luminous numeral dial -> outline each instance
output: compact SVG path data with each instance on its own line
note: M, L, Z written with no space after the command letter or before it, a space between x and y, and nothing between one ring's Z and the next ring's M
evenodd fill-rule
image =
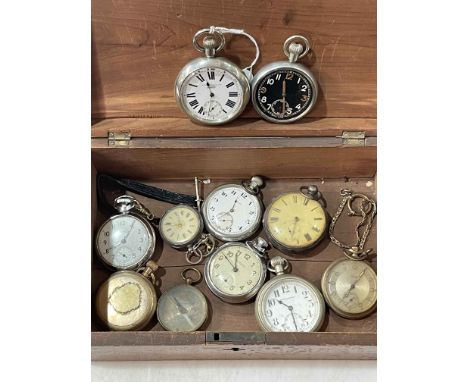
M227 240L232 239L239 240L245 238L255 231L258 227L261 219L262 207L258 199L255 195L249 194L242 186L234 185L229 185L214 190L207 198L204 204L204 210L205 220L213 235L221 239Z
M377 280L375 272L366 262L349 260L345 259L332 263L326 271L322 280L322 289L326 299L330 306L340 315L349 316L349 318L358 318L371 312L375 306L377 299Z
M263 325L267 331L298 332L309 332L319 329L324 317L324 303L319 291L304 280L294 276L290 276L285 278L274 279L267 284L261 292L260 307L258 307L263 318Z
M313 96L313 89L311 84L307 78L301 72L291 69L278 69L268 74L261 80L256 88L255 100L261 111L270 117L279 120L286 120L294 118L305 112L312 102Z
M138 218L132 215L116 215L104 223L99 230L97 237L97 249L98 253L104 262L113 267L119 269L125 269L135 267L141 263L154 243L149 230L145 224Z
M258 285L262 278L263 270L263 264L260 258L248 248L243 245L230 245L212 255L208 270L210 278L215 288L224 294L232 296L240 296L245 295L254 290Z
M210 121L227 120L237 113L243 102L243 93L242 88L238 80L232 74L225 70L217 68L204 68L192 72L184 81L182 85L182 102L187 112L196 119L202 121Z
M319 202L306 197L302 193L294 192L281 195L270 205L265 216L265 222L268 232L275 241L289 248L298 249L311 247L322 238L325 231L327 222L325 211Z
M162 237L172 245L182 245L193 242L198 237L202 223L199 215L192 207L181 205L180 206L176 206L167 211L161 220L159 226Z

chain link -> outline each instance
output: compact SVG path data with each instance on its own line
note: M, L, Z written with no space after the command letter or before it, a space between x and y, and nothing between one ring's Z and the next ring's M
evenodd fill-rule
M331 221L329 228L329 235L332 242L343 250L344 254L349 258L353 260L362 260L366 258L373 249L364 250L364 246L370 233L377 210L376 202L372 199L362 194L354 193L348 189L341 190L341 195L343 198L336 212ZM341 242L334 236L334 231L336 223L344 210L346 205L349 211L347 216L356 216L363 217L356 227L356 245L348 245ZM353 209L353 202L357 199L362 199L358 212Z
M202 260L212 254L216 247L216 242L213 236L209 234L202 234L201 238L194 244L190 246L186 252L186 259L188 263L193 264L198 264L202 262ZM191 259L195 257L195 261Z

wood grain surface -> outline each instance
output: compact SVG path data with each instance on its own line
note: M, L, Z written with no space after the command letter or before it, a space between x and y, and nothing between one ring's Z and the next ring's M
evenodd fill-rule
M281 49L285 39L294 34L303 34L311 40L312 53L300 61L312 69L320 85L320 95L316 106L310 114L311 117L358 118L376 118L376 0L288 0L278 1L236 0L228 1L196 0L153 1L143 0L93 0L92 5L92 114L94 118L129 117L184 117L177 107L173 94L173 83L180 69L190 60L200 55L192 47L192 37L197 30L214 25L245 29L257 39L261 49L261 58L255 70L273 61L286 59ZM254 54L254 49L244 37L228 37L227 47L220 53L241 66L248 66ZM244 113L243 117L258 117L250 105Z
M215 179L242 178L259 174L272 179L293 178L315 178L372 177L376 174L377 146L355 147L343 147L339 145L324 147L312 147L304 143L304 138L299 138L293 141L283 138L254 140L253 138L234 143L230 137L225 143L221 140L205 141L181 142L176 139L167 141L153 139L151 147L109 148L106 142L96 142L97 147L92 150L92 160L98 171L104 171L124 177L151 181L156 175L161 179L186 179L195 176Z
M260 119L245 118L236 120L222 127L214 127L198 125L185 118L111 118L97 121L92 125L91 133L94 138L107 137L109 132L129 132L132 138L141 137L178 138L191 137L199 138L204 137L323 137L334 137L339 136L345 131L360 131L365 132L366 136L376 136L376 119L364 118L306 118L288 126L270 123Z

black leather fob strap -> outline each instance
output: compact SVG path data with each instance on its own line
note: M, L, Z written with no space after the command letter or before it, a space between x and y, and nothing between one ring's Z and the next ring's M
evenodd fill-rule
M107 199L104 191L112 191L114 198L125 193L126 190L149 198L173 204L187 204L192 206L196 206L196 196L190 195L182 194L156 187L151 186L129 179L121 179L105 174L97 174L97 193L100 206L104 207L109 212L114 211L114 209Z

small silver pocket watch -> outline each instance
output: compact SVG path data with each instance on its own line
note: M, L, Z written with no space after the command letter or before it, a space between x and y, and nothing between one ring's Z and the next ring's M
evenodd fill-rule
M224 241L240 241L249 238L257 231L261 224L263 210L263 206L260 196L260 189L263 185L262 177L257 176L253 176L250 181L244 181L240 184L226 184L218 187L211 192L206 198L202 206L202 211L207 230L215 237Z
M114 207L120 214L112 216L102 224L97 233L95 241L96 252L100 260L109 267L119 270L134 269L138 268L152 257L156 243L156 237L154 229L150 223L154 218L153 214L141 203L133 197L128 195L124 195L117 197L114 201Z
M364 250L364 246L371 229L376 213L376 202L365 195L354 193L350 190L346 189L341 192L343 198L330 224L329 233L331 241L343 250L345 257L337 260L328 266L322 277L321 284L322 292L329 307L338 315L350 319L358 319L369 315L376 309L377 301L377 276L370 264L366 260L371 250ZM344 244L335 237L334 230L336 223L344 209L347 205L349 216L357 216L362 219L356 228L357 243L353 245ZM361 201L357 211L352 205L357 200Z
M224 57L214 57L225 45L225 36L217 30L203 29L194 34L193 43L196 50L204 53L205 57L194 59L184 66L178 75L175 84L175 94L179 107L195 122L208 125L219 125L232 121L240 115L248 103L250 96L250 86L247 77L239 67ZM205 35L201 46L198 39L201 35Z
M231 303L242 303L254 297L265 281L267 272L265 257L266 258L265 250L268 245L266 241L260 237L252 241L248 241L244 244L239 242L227 243L216 250L205 264L205 280L210 290L217 296L224 301Z
M202 278L201 272L194 268L186 268L181 273L181 277L186 283L171 288L162 294L159 300L157 308L157 317L159 322L164 329L176 332L190 332L199 329L204 323L208 316L208 304L205 296L196 288L192 284L199 282ZM187 273L191 271L195 272L196 278L187 277Z
M311 332L319 330L323 322L325 314L325 304L321 293L314 285L302 278L294 275L283 274L289 267L287 260L277 255L269 261L268 270L277 274L277 276L268 281L261 289L258 294L255 303L255 312L257 320L263 331L270 332Z
M252 102L255 109L263 118L269 121L277 123L290 123L296 121L305 116L312 108L316 102L318 93L318 84L312 72L305 66L295 61L306 55L310 49L309 41L303 36L296 35L290 37L285 41L283 49L285 54L289 59L289 61L279 61L268 64L259 70L252 81Z
M167 210L161 218L159 224L159 231L163 240L173 248L180 250L186 249L186 261L192 264L197 264L212 253L216 247L216 240L209 234L203 233L204 225L202 216L200 212L200 206L201 202L199 190L199 182L204 182L195 177L194 181L195 185L197 208L191 206L186 204L179 204Z

